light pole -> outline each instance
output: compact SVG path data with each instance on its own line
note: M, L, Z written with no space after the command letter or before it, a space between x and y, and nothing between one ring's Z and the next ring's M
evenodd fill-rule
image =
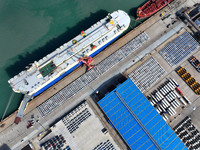
M40 120L36 121L42 128L46 131L46 130L43 125L38 121Z

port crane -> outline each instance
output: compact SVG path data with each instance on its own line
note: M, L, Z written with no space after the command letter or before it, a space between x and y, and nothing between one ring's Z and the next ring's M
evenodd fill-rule
M85 64L85 66L86 64L88 68L87 71L88 71L94 67L94 66L91 65L91 64L93 61L92 57L88 57L90 56L86 57L80 57L78 60L79 64L79 66L81 62Z

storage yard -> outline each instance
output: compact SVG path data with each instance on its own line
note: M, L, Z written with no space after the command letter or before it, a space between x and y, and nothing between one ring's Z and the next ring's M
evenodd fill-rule
M113 140L109 133L108 132L102 125L100 121L96 116L92 110L88 105L87 102L83 102L80 104L72 110L59 121L51 127L52 133L51 133L40 141L40 146L41 144L44 149L57 148L70 149L91 149L95 150L100 149L108 149L119 150L119 148ZM57 146L57 142L55 138L52 137L61 136L59 135L63 136L63 142L59 142L61 146ZM53 142L45 142L52 138L53 138Z
M28 144L37 149L50 149L50 147L65 149L125 149L145 149L149 148L160 149L200 149L200 119L198 115L200 112L200 98L198 94L200 81L198 69L198 60L200 60L200 48L199 43L195 40L191 31L182 21L176 18L175 13L179 8L191 6L194 4L192 0L181 1L176 1L162 10L163 17L158 13L118 40L103 51L94 58L95 67L85 73L85 67L78 69L71 74L31 101L29 104L24 117L18 125L13 124L15 115L8 117L0 125L5 124L0 129L0 148L15 149L21 149ZM170 27L166 26L170 23Z

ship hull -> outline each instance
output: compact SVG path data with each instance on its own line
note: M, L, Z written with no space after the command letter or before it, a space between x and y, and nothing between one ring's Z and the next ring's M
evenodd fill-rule
M173 0L150 0L141 7L140 6L137 10L137 19L135 20L143 19L149 17L154 14L161 9L171 2Z
M82 63L79 64L79 59L85 57L89 57L87 56L93 57L99 53L104 49L117 38L128 29L131 20L127 13L121 10L118 10L108 15L89 28L84 31L81 31L81 34L78 35L71 40L65 43L49 54L37 61L35 61L27 67L26 66L27 70L22 71L17 75L16 75L8 81L14 92L19 93L26 94L32 96L36 96L38 95L78 68Z
M39 95L40 94L56 83L62 79L66 76L68 75L80 66L82 64L78 65L80 64L76 64L76 65L72 67L72 68L68 70L64 73L58 77L48 84L42 88L38 91L32 94L30 92L30 95L35 96ZM100 48L90 55L90 57L94 57L95 56L99 53L104 49L118 38L121 34L119 35L113 39L109 42L104 45Z

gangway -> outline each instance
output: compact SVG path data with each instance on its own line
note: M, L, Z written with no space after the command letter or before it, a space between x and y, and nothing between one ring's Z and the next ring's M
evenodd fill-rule
M15 119L14 123L18 124L21 120L21 119L23 116L25 110L28 102L32 99L32 96L30 96L26 94L25 94L23 99L18 110L18 112Z

